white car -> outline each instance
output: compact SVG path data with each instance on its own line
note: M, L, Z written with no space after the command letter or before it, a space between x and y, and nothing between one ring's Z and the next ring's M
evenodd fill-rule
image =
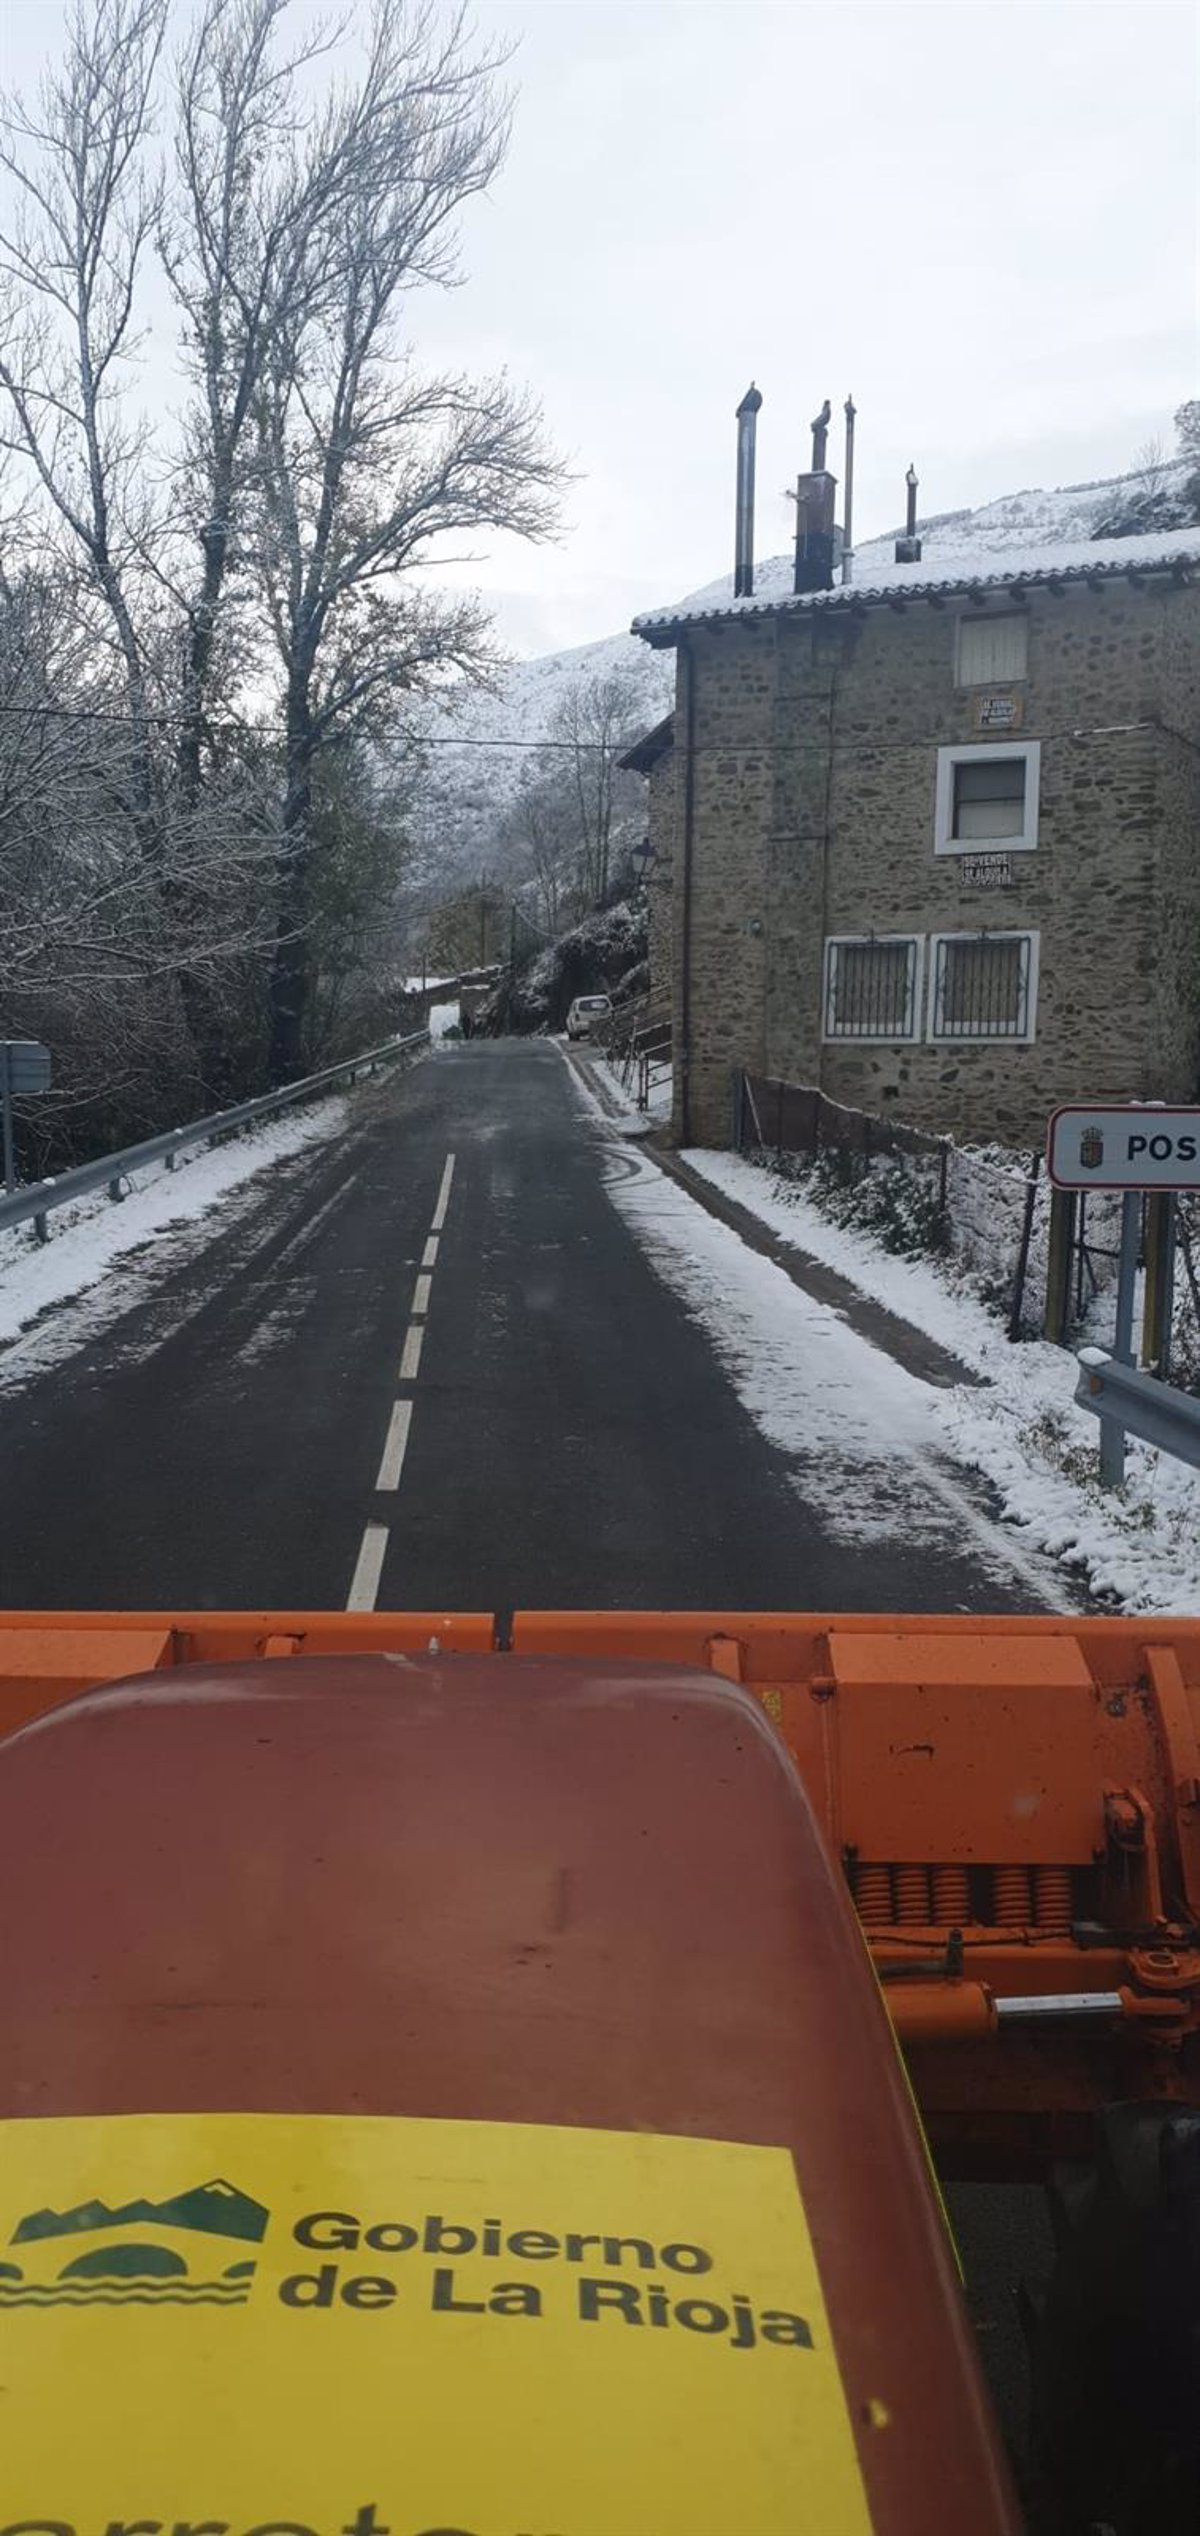
M612 1003L608 994L594 994L577 997L569 1008L566 1025L568 1039L572 1041L590 1037L602 1032L612 1016Z

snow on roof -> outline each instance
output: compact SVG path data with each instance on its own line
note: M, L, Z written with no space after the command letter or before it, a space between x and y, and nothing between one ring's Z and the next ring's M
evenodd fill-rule
M632 631L651 643L670 637L673 628L691 622L731 620L775 613L835 609L889 602L906 593L927 595L1119 576L1142 570L1200 567L1200 526L1116 539L1061 540L1030 547L952 552L937 544L916 563L897 563L883 558L889 541L875 541L868 558L865 549L856 553L854 581L796 595L791 589L792 567L789 557L774 557L756 571L756 590L751 597L733 598L732 575L670 606L635 618Z

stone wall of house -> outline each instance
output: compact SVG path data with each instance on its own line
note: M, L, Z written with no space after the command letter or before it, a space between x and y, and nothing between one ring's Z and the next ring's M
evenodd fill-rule
M1161 844L1157 876L1157 954L1154 976L1158 1032L1157 1053L1162 1073L1178 1082L1180 1097L1200 1097L1200 593L1191 590L1172 606L1163 601L1157 685L1158 746L1156 753L1156 784Z
M690 1133L696 1142L722 1144L730 1140L733 1071L738 1064L761 1065L764 1050L769 928L768 848L773 816L774 773L770 742L775 676L774 628L770 621L735 633L736 658L720 634L701 629L679 656L675 727L679 836L675 890L675 1132L683 1134L685 1010L690 1021ZM693 847L689 891L683 867L683 842L687 824L689 756L691 772ZM690 995L684 982L684 937L690 937Z
M1002 736L1041 742L1038 845L1010 852L1010 885L991 889L967 879L961 855L934 853L937 749L987 741L977 722L979 691L955 687L956 617L970 612L965 600L780 617L692 632L680 657L674 804L677 829L674 900L677 1012L683 964L682 810L686 782L688 677L696 679L691 936L691 1132L696 1141L727 1142L736 1065L822 1085L832 1098L982 1141L1040 1144L1049 1110L1074 1096L1188 1098L1196 1091L1196 1016L1200 982L1200 789L1195 748L1200 589L1122 582L1029 591L1027 677L996 690L1020 699L1021 728ZM1040 955L1035 1037L1028 1046L1001 1039L936 1044L914 1041L822 1039L825 938L890 932L930 937L987 930L1037 933Z
M658 758L648 776L648 827L655 854L646 877L651 994L670 997L673 972L673 898L678 827L677 753L671 748Z

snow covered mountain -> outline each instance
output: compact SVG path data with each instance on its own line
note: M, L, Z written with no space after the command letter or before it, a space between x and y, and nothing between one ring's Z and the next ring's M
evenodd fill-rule
M444 882L443 896L475 882L483 872L500 881L513 880L500 830L523 779L533 770L538 745L551 736L556 709L572 689L615 676L629 682L637 699L636 718L651 724L668 709L674 690L674 659L652 652L632 634L620 633L562 652L511 664L494 691L467 688L454 703L430 709L421 726L428 750L417 819L417 842L428 880Z
M1101 526L1123 511L1143 478L1137 473L1049 491L1033 489L1004 496L978 510L963 509L917 519L926 566L942 555L957 563L1007 552L1022 553L1047 546L1083 544L1098 536ZM893 569L895 538L903 532L900 525L882 536L857 542L854 549L854 581L862 589L870 586L874 577L889 578ZM792 587L793 558L787 554L767 559L755 566L755 599L784 597ZM732 594L732 572L679 600L680 607L716 606ZM1178 460L1161 468L1163 495L1181 493L1191 466Z

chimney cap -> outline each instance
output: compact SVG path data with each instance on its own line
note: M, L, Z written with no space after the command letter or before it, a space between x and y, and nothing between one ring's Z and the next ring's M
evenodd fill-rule
M753 381L736 410L736 414L739 419L746 413L755 414L761 409L763 398Z

